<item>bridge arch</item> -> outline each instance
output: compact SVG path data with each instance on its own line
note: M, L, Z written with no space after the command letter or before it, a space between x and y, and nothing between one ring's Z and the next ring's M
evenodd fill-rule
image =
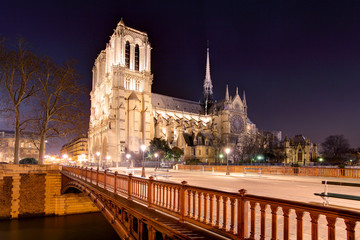
M127 205L126 201L131 201L117 195L109 195L109 191L105 191L101 188L76 177L70 175L66 173L62 172L62 184L61 193L65 194L72 189L75 189L87 195L92 202L96 205L101 212L117 233L121 239L144 239L153 240L160 239L158 240L167 239L184 239L183 234L172 230L157 221L154 217L147 214L143 214L144 210L139 210L142 206L134 208L134 201L129 205ZM148 210L145 206L145 211Z

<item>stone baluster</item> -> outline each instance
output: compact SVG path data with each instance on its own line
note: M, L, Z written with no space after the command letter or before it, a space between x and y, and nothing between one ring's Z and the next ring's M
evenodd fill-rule
M231 213L230 226L230 231L233 235L235 232L234 233L235 219L235 198L230 198Z
M130 173L128 177L128 199L130 200L131 199L132 191L132 174Z
M251 225L250 234L250 238L253 239L255 238L255 212L256 202L250 202L251 219Z
M283 238L284 240L288 240L289 238L289 213L290 209L288 208L282 207L283 215L284 219L283 232Z
M117 194L117 177L118 173L119 172L115 171L114 176L114 194Z
M303 238L303 218L304 212L299 210L296 210L297 227L297 239L302 240Z
M260 239L263 240L264 240L266 236L266 231L265 233L266 227L266 211L267 205L262 203L260 203L260 209L261 221L260 219L261 228Z
M107 174L105 173L107 172L105 169L104 174L104 179L103 182L105 191L106 189L106 178Z
M202 198L202 192L198 192L198 208L197 219L200 221L202 221L202 200L201 202Z
M204 213L203 222L206 223L208 222L208 193L204 193L203 195L204 203Z
M210 194L209 197L210 211L209 216L210 214L209 219L210 226L211 225L213 226L214 225L213 218L213 214L214 214L213 210L214 204L213 199L214 201L214 195L212 194Z
M99 183L98 185L99 179L99 167L97 167L96 174L96 184L98 187Z
M355 230L356 222L352 220L345 220L347 235L347 240L355 240Z
M187 183L186 181L182 181L181 183L180 196L179 194L180 211L180 222L184 222L185 212L186 205L185 198L186 185Z
M192 210L193 214L192 215L193 219L196 219L196 194L197 192L193 190L192 193L193 191L193 203Z
M216 199L216 223L215 223L217 228L220 228L220 197L219 195L215 195Z
M328 229L328 240L335 240L335 227L336 217L328 216L326 216L326 217L328 224L327 223Z
M319 214L317 213L310 212L311 222L311 240L318 240L318 224Z
M277 216L278 206L271 205L270 208L271 208L272 220L272 235L271 240L276 240L277 238Z
M223 196L222 195L223 209L223 221L222 230L226 231L227 229L227 203L228 198Z
M148 208L152 208L151 207L153 203L153 187L154 189L153 182L154 178L151 176L150 175L148 182L148 197L147 195L148 203Z

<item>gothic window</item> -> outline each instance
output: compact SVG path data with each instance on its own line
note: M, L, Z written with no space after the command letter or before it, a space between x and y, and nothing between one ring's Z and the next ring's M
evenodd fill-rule
M135 89L136 91L140 91L140 81L138 80L136 80L135 85Z
M130 80L131 79L127 78L125 80L125 89L130 89Z
M193 152L194 157L196 154L196 149L194 147Z
M127 40L125 47L125 64L126 68L130 68L130 45L128 41Z
M298 162L301 162L303 157L302 154L301 148L300 150L299 148L298 155Z
M207 147L206 151L206 155L209 155L209 149Z
M135 70L138 71L139 71L139 45L136 44L135 49Z

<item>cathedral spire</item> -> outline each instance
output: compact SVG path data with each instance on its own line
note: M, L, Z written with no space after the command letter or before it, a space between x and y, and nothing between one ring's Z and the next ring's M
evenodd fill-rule
M228 85L226 85L226 89L225 98L225 102L229 102L229 94Z
M246 102L245 89L243 92L243 103L246 108Z
M212 95L213 93L212 88L213 88L211 79L210 74L210 69L209 50L209 46L207 49L207 55L206 68L206 72L203 87L203 91L205 110L205 114L209 113L208 112L208 110L211 106L212 100Z
M236 87L236 95L240 95L238 93L238 87Z
M119 25L123 25L124 27L124 24L125 26L122 16L121 19L119 23L117 24Z
M210 65L209 52L209 48L207 48L207 54L206 69L206 73L203 88L204 86L204 97L209 96L207 97L211 98L213 93L212 88L213 88L211 79L210 74Z

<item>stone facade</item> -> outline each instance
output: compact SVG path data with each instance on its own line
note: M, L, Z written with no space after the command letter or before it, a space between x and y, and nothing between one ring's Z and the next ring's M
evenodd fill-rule
M80 164L85 161L87 160L88 152L88 139L86 136L82 136L72 140L72 141L62 146L60 153L61 153L61 156L67 155L68 160L70 160L76 163L76 164Z
M20 165L4 164L0 166L0 219L10 219L26 217L60 215L86 213L99 211L97 207L90 201L86 194L80 193L73 193L61 194L61 180L60 167L57 165Z
M140 148L142 144L147 145L155 137L167 140L171 147L177 146L185 151L184 159L198 158L203 162L214 162L216 154L225 146L235 146L243 134L256 130L256 126L249 119L247 115L247 107L245 95L241 98L237 88L234 96L230 96L228 88L226 85L225 99L218 101L213 100L212 96L213 92L210 74L210 60L208 48L202 103L195 102L154 93L150 90L153 80L150 56L151 48L147 34L126 26L122 19L117 26L106 47L98 56L94 64L91 97L91 111L89 131L89 160L96 163L114 166L121 162L126 161L125 154L130 153L137 158L141 159Z
M292 164L307 165L309 164L311 160L313 160L317 158L317 145L311 142L302 135L296 135L293 139L289 138L286 135L285 139L281 142L281 147L284 154L285 164Z
M0 162L12 163L14 158L14 153L15 135L13 131L1 130L0 131ZM33 139L31 134L25 133L20 137L19 160L26 158L33 158L38 159L39 155L39 151L37 147L35 146L39 146L39 140L35 139Z

